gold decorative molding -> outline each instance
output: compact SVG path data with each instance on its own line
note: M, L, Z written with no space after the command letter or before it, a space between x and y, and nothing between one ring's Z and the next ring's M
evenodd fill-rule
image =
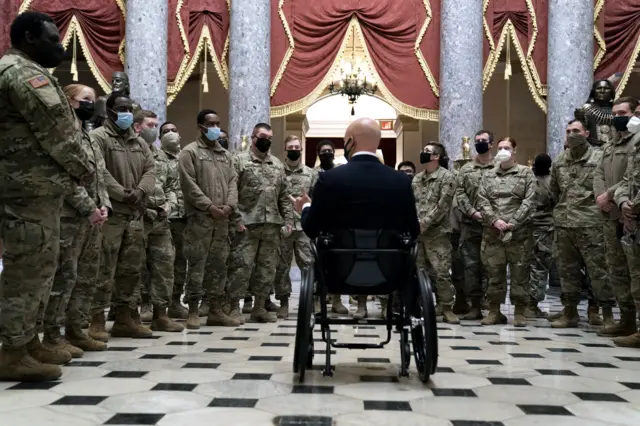
M421 51L420 47L421 43L433 17L432 10L430 6L430 0L422 0L426 11L426 16L425 21L420 31L414 47L414 52L421 67L435 95L439 98L439 88L437 83L424 56Z
M598 45L598 50L595 55L594 60L594 72L598 67L606 52L606 44L603 37L600 33L597 27L597 22L604 7L605 0L597 0L594 11L594 36Z
M623 92L627 84L632 72L640 52L640 33L635 37L637 37L634 49L631 56L628 61L627 66L618 86L616 92L616 98L620 96Z
M271 85L270 96L273 96L285 72L289 62L294 52L295 48L295 41L293 37L285 15L283 9L284 4L285 0L279 0L278 10L278 14L283 25L288 40L289 46Z

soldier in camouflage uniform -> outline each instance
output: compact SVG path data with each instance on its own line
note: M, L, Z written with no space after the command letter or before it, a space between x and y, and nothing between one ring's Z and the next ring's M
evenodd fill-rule
M427 271L431 281L435 283L439 303L442 307L444 322L455 324L460 322L452 310L454 302L454 290L449 271L451 264L451 242L449 237L451 205L455 194L455 175L439 165L440 161L445 155L445 149L441 144L433 142L426 145L420 155L420 162L427 168L413 179L412 186L417 205L418 218L421 228L421 232L418 251L418 264Z
M313 260L309 238L304 234L300 221L300 215L294 211L294 228L290 235L283 234L280 259L275 273L275 287L276 297L280 302L280 308L277 313L277 318L287 318L289 313L289 300L292 290L290 275L291 264L295 253L296 264L301 270L307 268ZM302 161L302 146L298 136L288 136L285 140L284 145L286 156L284 166L286 181L291 196L300 197L304 193L309 194L312 190L318 177L318 172L306 166Z
M561 279L562 291L563 315L550 324L555 328L577 327L579 320L577 306L580 300L580 293L583 276L580 270L583 261L586 266L596 298L604 308L614 305L612 290L607 281L607 271L603 263L605 256L604 239L602 233L603 219L595 200L593 189L593 182L595 171L602 158L602 150L595 149L587 142L588 132L584 124L577 120L572 120L567 127L567 144L569 148L560 154L552 164L550 189L553 196L557 201L553 214L555 230L554 250L556 254L558 271Z
M526 327L525 310L530 301L529 273L532 237L531 232L531 222L535 209L536 181L532 171L527 167L516 163L516 141L508 136L498 143L498 153L495 158L500 164L481 181L478 193L478 209L482 215L484 226L481 251L482 261L486 268L489 281L487 296L490 308L487 317L482 320L482 325L504 324L508 320L500 311L501 306L505 301L507 290L507 265L510 271L510 294L511 304L515 306L514 327Z
M465 290L465 268L460 246L462 219L462 214L458 206L457 198L455 195L452 202L450 217L450 238L452 249L452 254L451 275L452 283L456 291L455 302L453 308L454 315L466 315L470 310ZM470 160L456 160L454 163L454 175L456 179L457 186L458 172L460 167Z
M171 302L174 277L173 267L175 254L168 217L172 210L177 210L178 202L176 192L179 186L178 175L171 172L168 159L162 150L158 149L154 144L158 134L157 127L157 114L147 110L141 110L134 115L134 130L148 145L154 159L156 180L154 190L146 196L145 203L144 226L146 261L143 269L141 289L143 306L146 301L150 301L153 307L151 329L155 331L174 332L180 332L185 329L182 325L171 320L167 311Z
M480 252L483 232L482 221L482 214L476 206L478 187L488 173L492 172L495 166L491 152L491 148L493 144L493 134L486 130L479 130L475 136L475 148L478 154L473 161L464 165L459 171L457 177L456 199L459 209L462 213L461 244L461 252L465 268L465 293L471 302L472 308L463 318L469 320L482 319L482 303L485 292L483 288L483 276L487 275L482 264Z
M269 153L273 132L268 124L260 123L254 127L252 134L252 143L249 151L238 153L236 167L238 174L238 206L234 216L237 231L229 263L229 298L235 314L240 300L245 296L249 282L251 282L250 292L256 298L251 314L251 320L257 322L276 322L276 316L266 311L265 304L274 281L276 270L280 257L281 228L285 226L288 233L292 232L293 218L293 210L286 184L286 177L283 164Z
M189 307L189 315L187 321L187 329L200 329L199 304L204 297L209 297L209 308L207 325L233 327L243 323L243 316L236 310L231 317L223 310L224 294L227 282L227 264L230 250L229 231L230 217L237 208L238 201L237 176L230 153L220 146L218 141L220 134L220 119L215 111L205 109L198 114L197 123L200 133L198 139L187 146L181 151L179 163L180 182L184 198L187 217L187 225L184 236L184 253L188 263L185 300ZM205 289L209 289L209 293L205 294Z
M105 179L113 210L108 222L103 228L103 239L102 256L98 280L98 289L94 299L89 335L96 340L106 341L108 337L106 330L104 311L110 304L112 291L115 292L115 306L116 316L111 332L112 337L132 337L143 338L152 336L151 330L139 323L138 310L138 300L140 293L141 271L145 256L143 215L145 210L144 201L146 195L153 193L155 186L154 159L145 141L136 135L131 127L133 122L133 105L130 99L120 94L112 94L107 101L107 111L108 117L103 126L91 132L91 136L101 149L106 164Z
M609 274L608 280L617 299L620 310L620 323L615 323L610 306L603 307L604 326L598 331L598 335L608 337L628 336L637 332L635 303L630 291L630 284L631 280L626 257L620 239L623 233L623 227L620 210L614 201L614 194L624 177L629 154L633 147L636 139L640 139L627 130L627 123L638 105L638 101L629 97L623 97L615 101L613 106L614 124L616 131L612 139L603 146L602 158L596 170L593 181L596 201L604 217L603 232L607 265Z
M73 110L56 80L47 69L57 67L65 56L57 28L49 16L35 12L26 12L17 17L11 27L11 47L0 60L0 206L0 238L3 244L3 269L0 279L0 377L1 381L37 381L58 379L62 373L60 367L51 364L68 362L71 357L67 351L56 351L41 345L35 329L38 310L53 281L58 259L60 223L60 212L64 195L72 193L78 181L83 185L92 185L95 177L95 168L89 161L81 143L81 132Z

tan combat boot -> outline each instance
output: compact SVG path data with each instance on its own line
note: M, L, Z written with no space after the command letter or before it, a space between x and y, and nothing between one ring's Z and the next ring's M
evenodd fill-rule
M603 321L603 327L612 327L616 324L613 314L611 305L606 307L602 307Z
M252 312L253 308L253 298L249 296L244 298L244 303L242 309L242 313L245 314L249 314Z
M289 314L289 298L290 297L286 296L280 298L280 307L278 310L277 314L277 318L284 319L288 318Z
M150 323L153 319L153 314L152 305L148 303L146 303L141 305L139 317L141 322Z
M588 323L593 326L600 326L604 324L603 320L600 315L599 312L599 306L597 305L590 305L588 308Z
M278 312L278 306L272 301L270 296L268 296L265 302L264 308L269 312L274 313Z
M176 319L187 319L188 315L188 310L182 304L180 300L180 295L172 297L172 302L168 310L168 317Z
M83 351L90 352L104 351L107 349L107 345L100 341L94 339L86 335L82 332L81 328L73 325L67 324L65 327L65 338L74 346L83 350Z
M603 337L621 337L633 335L638 332L636 321L636 308L630 308L620 307L620 321L616 323L607 325L607 323L599 330L597 331L597 335Z
M49 381L59 379L62 374L61 368L57 365L42 363L32 357L28 352L26 346L14 347L10 347L6 345L2 345L0 349L0 381L31 382Z
M640 348L640 333L635 333L628 336L621 337L617 337L612 339L615 345L619 347L634 348Z
M152 331L145 326L136 323L136 321L132 316L132 310L126 305L116 306L116 318L111 330L111 336L114 337L143 338L148 338L152 336Z
M349 311L346 306L342 303L340 294L332 294L330 296L332 304L331 312L341 315L348 315Z
M353 314L353 318L357 320L361 320L366 318L368 317L367 300L367 296L358 296L356 297L357 303L357 311Z
M260 323L269 323L276 322L277 318L274 314L267 311L264 306L266 302L267 296L255 296L255 303L250 316L250 321Z
M101 313L93 314L89 325L88 333L89 337L95 340L103 342L108 342L109 336L106 330L106 323L104 311L99 312Z
M71 354L67 351L55 348L52 348L42 345L38 336L36 335L26 346L28 353L36 360L44 364L64 365L70 362L72 358Z
M524 315L526 319L539 319L548 318L548 313L544 312L539 308L537 300L532 299L527 307L526 307Z
M482 308L482 299L471 299L471 307L469 311L464 315L463 320L479 320L483 319Z
M199 317L204 317L208 316L210 308L208 302L205 300L203 300L200 305L199 308Z
M71 344L64 338L61 336L60 329L57 327L51 329L45 330L43 339L42 344L50 349L54 350L58 350L65 351L71 354L72 358L81 358L85 352L82 349Z
M576 306L570 306L566 305L564 309L561 317L551 323L551 328L577 328L579 323L580 318Z
M229 306L229 312L228 316L235 319L239 321L241 325L245 324L246 320L243 314L245 309L240 309L239 302L241 302L237 299L234 299L227 297L227 303ZM246 305L246 300L245 303Z
M225 313L223 309L222 296L212 296L209 304L210 308L206 323L207 326L212 326L235 327L240 326L241 322L237 319L230 316Z
M526 327L527 323L527 320L525 316L526 306L524 305L517 305L515 306L514 315L514 319L513 323L514 327Z
M560 311L553 314L548 315L547 319L549 322L553 322L563 317L564 313L564 311Z
M186 328L191 330L195 330L200 329L200 319L198 303L196 302L189 302L189 308L188 317L186 321Z
M444 305L443 306L443 321L444 323L455 324L459 324L460 322L459 318L455 315L452 309L452 306Z
M490 325L507 324L507 317L502 314L500 310L501 304L497 303L493 303L489 305L489 312L487 316L481 321L481 325Z
M184 326L174 321L169 317L167 313L167 309L159 306L153 306L153 315L154 317L151 324L151 331L170 332L181 332L184 330Z
M435 310L435 314L438 318L439 317L443 315L443 307L440 303L436 303Z

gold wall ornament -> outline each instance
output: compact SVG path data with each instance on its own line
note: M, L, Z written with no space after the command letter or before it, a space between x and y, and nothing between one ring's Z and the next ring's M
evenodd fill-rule
M530 168L534 167L533 166L533 160L530 156L527 162L527 166Z
M462 139L462 150L463 160L470 160L471 158L471 154L470 137L466 136L465 135Z
M241 138L241 142L240 149L241 151L245 151L248 150L249 144L249 136L247 135L243 135Z

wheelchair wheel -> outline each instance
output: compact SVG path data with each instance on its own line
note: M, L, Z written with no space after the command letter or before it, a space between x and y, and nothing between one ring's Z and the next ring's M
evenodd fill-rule
M429 381L430 376L435 373L437 367L438 351L437 329L435 312L434 299L429 279L425 271L421 269L418 272L418 295L411 317L411 331L415 362L421 381L425 383Z
M299 382L304 382L305 373L312 363L313 351L313 340L312 336L315 323L315 316L313 310L313 292L314 274L313 265L302 272L301 288L300 293L294 351L294 372L299 374Z

